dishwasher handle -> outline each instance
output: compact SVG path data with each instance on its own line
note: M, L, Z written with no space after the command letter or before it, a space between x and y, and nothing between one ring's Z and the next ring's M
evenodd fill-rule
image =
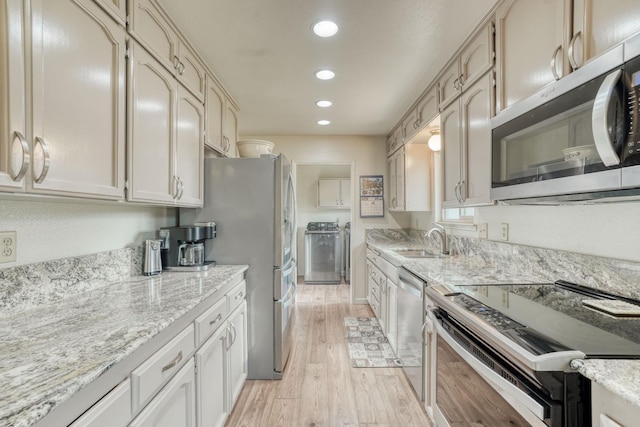
M398 285L401 288L407 291L417 297L422 298L424 294L424 288L426 283L421 279L402 267L398 271L399 282Z

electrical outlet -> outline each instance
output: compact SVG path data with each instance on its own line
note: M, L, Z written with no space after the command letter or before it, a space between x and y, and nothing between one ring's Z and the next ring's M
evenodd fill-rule
M478 238L483 239L487 239L488 237L488 224L486 223L482 223L478 224Z
M502 306L505 308L509 308L509 292L505 290L502 290Z
M508 223L502 223L501 226L501 239L504 241L508 241L509 239L509 227Z
M17 240L15 231L9 231L5 232L0 232L0 263L12 262L16 261L16 246Z

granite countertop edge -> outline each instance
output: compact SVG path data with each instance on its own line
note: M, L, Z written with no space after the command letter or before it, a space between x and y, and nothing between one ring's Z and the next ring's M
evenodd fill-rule
M425 280L431 285L443 285L448 286L465 283L470 284L495 283L502 281L508 282L535 283L548 283L549 281L537 276L529 271L505 270L496 265L489 264L477 258L468 258L463 255L453 255L446 257L425 258L419 259L402 257L393 251L400 249L416 249L422 247L418 243L407 241L398 241L394 242L367 242L368 247L376 249L382 257L396 266L405 268ZM603 386L608 390L635 405L640 406L640 360L606 359L576 359L571 362L571 367L585 377Z
M6 314L0 317L0 332L4 335L0 341L0 380L4 385L0 384L0 426L29 426L41 421L44 417L122 362L163 331L169 328L197 306L234 281L248 269L248 265L219 265L205 273L167 272L157 276L134 276L52 304ZM73 332L85 330L90 331L72 343ZM119 320L113 322L104 322L116 314Z

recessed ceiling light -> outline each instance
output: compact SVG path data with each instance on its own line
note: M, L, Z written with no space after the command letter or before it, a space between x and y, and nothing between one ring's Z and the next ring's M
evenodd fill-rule
M331 122L328 120L318 120L317 123L318 125L325 126L330 124Z
M316 102L316 105L319 107L326 108L332 106L332 102L327 100L320 100Z
M327 20L323 20L318 22L313 25L313 29L314 33L320 37L331 37L335 35L338 31L338 27L336 23Z
M330 80L334 78L335 77L335 73L333 71L329 70L320 70L315 73L315 75L318 79L323 80Z

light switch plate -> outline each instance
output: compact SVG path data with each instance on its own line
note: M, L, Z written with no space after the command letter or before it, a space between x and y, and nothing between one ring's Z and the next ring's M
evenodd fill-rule
M0 263L16 262L16 257L17 235L15 231L5 231L0 233Z

